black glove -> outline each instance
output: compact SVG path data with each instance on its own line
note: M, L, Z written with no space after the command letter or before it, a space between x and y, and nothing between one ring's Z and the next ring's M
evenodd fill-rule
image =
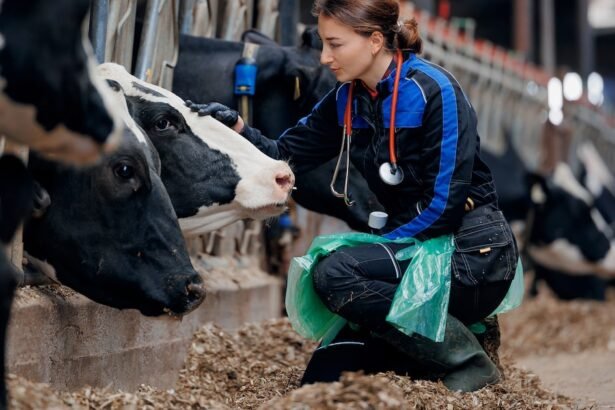
M239 112L217 102L213 102L208 104L200 104L194 103L190 100L186 100L185 105L190 108L192 112L197 112L199 116L205 116L210 115L227 126L232 128L237 123L239 116Z

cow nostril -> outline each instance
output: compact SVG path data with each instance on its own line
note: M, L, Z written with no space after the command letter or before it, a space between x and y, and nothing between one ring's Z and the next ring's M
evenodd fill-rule
M277 185L285 191L290 191L292 187L294 184L294 178L289 174L278 174L275 179Z
M206 293L202 283L191 283L186 286L188 301L191 305L195 303L197 307L204 299Z

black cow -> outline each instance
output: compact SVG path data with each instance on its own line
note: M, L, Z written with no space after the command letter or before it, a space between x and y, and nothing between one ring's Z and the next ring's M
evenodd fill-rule
M334 76L327 68L319 64L319 53L310 41L298 48L273 46L270 42L260 47L256 59L258 70L256 82L256 94L253 100L253 125L274 139L308 113L312 108L335 84ZM232 107L237 107L237 102L233 94L234 66L241 57L244 43L185 36L180 37L179 59L174 72L173 91L183 98L200 102L218 101ZM349 208L340 199L333 196L329 187L335 164L334 160L304 175L297 175L296 185L298 189L293 194L293 198L305 208L342 219L354 230L368 231L367 223L369 212L383 209L367 186L366 182L353 166L350 172L350 192L356 204ZM307 34L303 40L309 40Z
M99 75L110 83L115 90L126 98L132 116L148 135L159 153L161 159L162 179L178 216L185 236L202 234L242 219L263 219L279 215L285 210L294 182L294 177L287 162L270 159L238 134L209 116L201 117L191 110L182 99L169 91L142 81L131 75L120 65L108 63L98 66Z
M500 157L484 151L480 154L492 170L497 188L500 204L510 222L520 219L527 222L522 235L526 241L521 241L533 265L536 280L532 291L536 293L536 281L544 280L561 299L586 298L604 300L605 296L606 278L615 276L615 247L605 230L606 224L594 205L593 197L577 180L568 166L562 163L558 164L553 175L545 177L527 172L524 165L509 143L506 152Z
M33 148L47 157L75 164L91 163L99 158L102 151L108 151L119 143L121 123L120 114L111 110L109 90L102 82L91 75L94 63L89 42L82 35L82 25L89 6L89 0L29 0L3 0L0 11L0 103L0 132L10 139Z
M108 152L120 142L121 115L111 110L108 87L90 75L93 61L89 43L82 35L82 25L89 6L89 0L31 0L26 2L19 0L0 0L0 135L12 141L29 146L48 157L76 164L91 163L99 159L102 152ZM9 157L1 159L0 227L2 243L6 243L28 210L31 201L33 184L23 165L19 165L16 159ZM0 408L6 408L6 397L4 381L4 355L5 335L14 288L15 267L8 261L4 252L0 250L0 292L2 299L0 306L0 344L2 351L0 374Z
M6 246L11 240L20 222L29 212L32 205L33 181L22 161L13 156L7 155L0 158L0 245ZM10 313L11 304L17 280L17 273L14 266L7 257L4 250L0 250L0 349L2 349L0 357L0 408L6 408L6 393L4 377L5 354L4 350L5 346L6 331Z
M126 127L123 141L115 152L107 156L96 166L81 170L48 161L36 155L30 156L29 168L39 184L49 195L50 203L40 217L31 219L24 227L24 248L31 256L52 266L56 280L96 301L113 307L138 309L145 315L154 316L166 313L181 315L191 311L203 301L205 294L200 276L192 267L172 204L160 178L160 160L143 131L131 119L122 94L114 94L116 107L123 108Z

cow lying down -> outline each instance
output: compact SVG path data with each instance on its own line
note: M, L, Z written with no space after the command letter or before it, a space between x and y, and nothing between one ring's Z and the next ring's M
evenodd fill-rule
M497 156L484 151L480 153L493 172L500 204L509 222L521 220L526 222L522 236L527 241L520 241L526 249L534 268L535 278L533 293L537 291L536 282L543 279L561 299L584 298L604 300L607 280L615 276L615 243L612 231L597 206L596 199L577 179L568 165L560 163L556 166L553 174L545 177L528 172L510 141L503 155Z
M274 160L266 156L241 136L209 116L202 117L190 110L183 100L168 90L146 83L129 74L122 66L110 62L97 67L99 75L106 80L117 93L125 97L131 115L152 141L160 156L162 180L169 194L185 237L202 234L225 226L240 219L263 219L279 215L285 210L294 182L294 175L286 162Z
M31 155L29 169L48 196L48 201L41 201L46 209L39 209L40 216L30 220L24 228L24 248L32 257L48 263L47 273L55 276L57 281L100 303L118 308L133 308L150 317L167 313L182 315L194 309L204 300L205 294L200 277L191 264L172 204L160 178L160 159L143 132L130 116L123 95L112 92L115 106L122 109L125 126L123 140L115 152L103 158L99 165L86 169L76 169L51 162L36 155Z

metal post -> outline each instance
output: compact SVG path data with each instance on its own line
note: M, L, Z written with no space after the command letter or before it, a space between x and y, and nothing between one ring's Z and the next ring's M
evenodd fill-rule
M280 44L283 46L294 46L298 45L298 34L296 28L299 22L299 0L283 0L279 2L279 16L280 38Z
M413 2L416 7L433 15L436 13L436 0L414 0L414 2Z
M152 63L154 52L156 45L156 33L160 16L159 11L162 5L165 0L148 0L146 9L141 41L139 49L135 71L135 76L143 80L147 80L148 74L148 70L152 69Z
M514 7L514 47L516 52L524 57L528 60L532 60L534 52L534 31L533 27L534 13L534 0L515 0Z
M180 0L180 9L179 16L180 20L179 25L180 29L180 33L185 34L191 34L194 22L193 16L194 12L195 0Z
M585 79L594 70L595 64L595 49L594 34L588 20L588 16L589 0L578 0L577 6L579 33L578 31L579 41L579 55L580 63L579 68L581 77Z
M541 40L541 63L549 75L553 75L555 71L556 61L555 24L554 13L554 0L540 0L541 12L540 18Z
M89 30L89 37L96 57L99 63L105 62L106 38L109 0L91 0L91 8Z

